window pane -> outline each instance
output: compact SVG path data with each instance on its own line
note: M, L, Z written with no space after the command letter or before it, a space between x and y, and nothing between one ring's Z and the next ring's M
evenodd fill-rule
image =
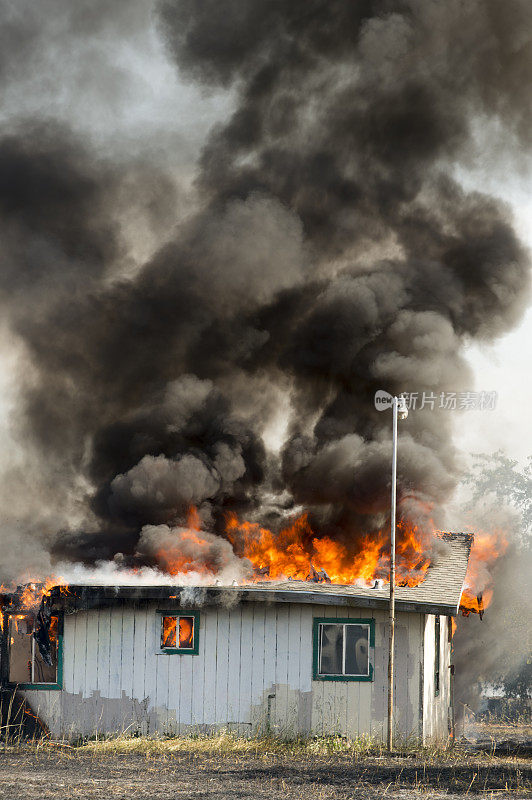
M33 623L31 617L19 615L17 616L11 616L9 620L9 680L13 683L29 683L32 679L32 661Z
M176 617L164 616L162 617L161 636L161 648L176 647L176 634L177 622Z
M194 617L179 617L179 648L193 648L194 623Z
M343 625L337 624L322 624L320 627L320 674L329 675L341 675L343 671L342 667L343 659Z
M369 675L369 627L366 625L360 625L348 624L346 627L346 650L345 675Z

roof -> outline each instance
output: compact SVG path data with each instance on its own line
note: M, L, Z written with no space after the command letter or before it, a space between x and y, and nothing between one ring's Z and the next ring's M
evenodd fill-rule
M388 608L389 588L369 588L347 585L316 583L304 581L266 581L236 586L221 586L133 585L125 586L68 585L66 592L64 587L54 587L51 592L52 601L55 606L67 606L72 610L78 610L125 601L181 601L185 604L211 605L222 604L230 606L239 602L292 602L372 608ZM414 587L396 587L396 610L442 614L457 614L459 606L473 537L471 533L444 533L437 534L441 544L437 546L435 555L423 582Z

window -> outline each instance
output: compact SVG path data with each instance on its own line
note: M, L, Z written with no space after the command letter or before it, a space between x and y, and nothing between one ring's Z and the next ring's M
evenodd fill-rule
M440 632L440 615L435 615L435 638L434 642L435 652L435 673L434 678L435 696L438 696L440 691L440 641L441 637Z
M9 656L9 683L20 688L47 689L62 689L62 640L61 619L56 616L52 616L45 641L42 645L43 635L37 637L41 642L40 648L36 636L36 621L33 614L20 614L9 616L9 634L8 638ZM41 652L41 648L48 651L50 664Z
M337 619L319 618L314 620L314 680L344 680L371 681L373 678L372 651L374 647L374 619Z
M160 652L172 654L175 653L196 655L199 651L199 612L184 612L177 614L172 611L160 611Z

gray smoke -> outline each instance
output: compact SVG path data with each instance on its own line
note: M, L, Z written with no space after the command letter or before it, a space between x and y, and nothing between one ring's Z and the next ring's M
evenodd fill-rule
M494 594L481 621L476 614L457 617L457 627L453 642L453 659L456 668L455 687L456 711L459 720L467 708L477 711L482 694L501 687L502 680L518 672L525 664L529 663L532 650L532 589L530 579L532 567L532 550L523 530L523 521L516 510L488 496L472 506L466 514L462 511L462 522L468 517L475 521L475 526L485 534L491 535L503 554L493 563L479 562L475 558L475 544L471 559L475 561L475 590L488 595Z
M252 576L252 567L246 559L237 559L229 542L220 537L205 531L198 535L188 528L171 528L166 525L150 525L143 528L137 546L136 556L143 562L152 562L163 569L173 573L183 573L196 572L201 576L206 572L213 576L217 576L226 583L236 580L240 581Z
M490 341L517 323L528 301L529 265L506 206L483 193L465 191L455 177L460 166L478 156L477 127L498 131L510 153L530 146L531 4L525 0L450 1L394 0L216 3L211 0L166 0L155 5L153 19L179 74L203 91L228 92L226 118L213 127L199 157L193 190L180 185L170 164L182 157L178 134L139 138L133 151L117 142L98 149L92 121L35 102L16 108L16 98L37 69L37 51L49 80L89 98L108 93L103 107L126 106L135 86L117 55L121 45L133 49L147 23L145 3L90 4L48 0L24 15L4 1L0 7L7 22L0 64L9 101L0 136L0 232L3 244L0 297L5 324L22 351L19 396L13 426L24 453L18 498L10 497L5 512L18 522L2 530L3 549L37 529L45 508L65 510L54 532L37 537L45 555L89 563L123 553L126 559L153 558L153 530L179 542L190 504L198 504L204 527L220 538L227 510L258 519L266 501L272 525L292 507L305 507L317 536L325 533L356 549L358 538L387 523L391 421L373 408L374 391L461 391L472 381L462 350L472 338ZM428 410L413 413L400 432L400 508L404 516L423 515L428 503L442 509L456 482L460 466L451 439L451 415ZM263 437L276 415L280 396L289 397L290 418L279 457L267 451ZM54 59L63 49L80 53L75 76L58 77ZM271 510L274 495L280 496L277 514Z

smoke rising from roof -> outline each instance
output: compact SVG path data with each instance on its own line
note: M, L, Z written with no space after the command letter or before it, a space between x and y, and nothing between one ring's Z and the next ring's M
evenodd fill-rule
M220 535L228 509L259 519L265 498L289 488L292 504L306 507L316 531L348 542L385 524L389 493L390 419L373 408L374 391L459 391L470 387L470 373L461 351L470 338L490 341L517 323L528 301L529 265L506 206L492 197L464 190L452 175L475 154L475 124L495 121L509 148L529 146L532 7L526 0L431 3L421 0L394 0L216 3L211 0L164 0L155 9L158 30L180 74L203 90L231 89L236 102L227 119L213 127L202 152L185 212L176 200L181 191L157 154L157 140L130 159L98 155L88 131L50 118L6 119L0 135L0 229L3 243L0 300L6 323L23 350L15 428L24 451L19 497L3 493L7 522L0 535L13 560L5 572L17 571L13 537L37 537L46 570L49 557L90 563L122 552L133 558L148 529L183 527L190 503L197 503L205 529ZM413 413L400 433L400 510L412 516L417 501L443 507L456 482L460 466L451 438L451 414L430 410ZM105 58L95 66L98 90L122 97L122 79L105 84L114 46L134 37L144 19L137 5L130 19L127 3L71 8L59 0L43 5L41 15L64 20L59 40L79 47L81 33L97 43ZM130 201L139 216L166 219L177 208L173 227L150 226L161 241L144 263L136 262L126 210ZM42 34L34 11L30 18L12 20L20 46L2 49L2 69L10 87L16 86L20 58ZM289 395L291 416L280 454L268 453L262 437L276 411L279 394ZM95 92L92 67L83 59L80 67ZM277 517L287 514L284 497Z

